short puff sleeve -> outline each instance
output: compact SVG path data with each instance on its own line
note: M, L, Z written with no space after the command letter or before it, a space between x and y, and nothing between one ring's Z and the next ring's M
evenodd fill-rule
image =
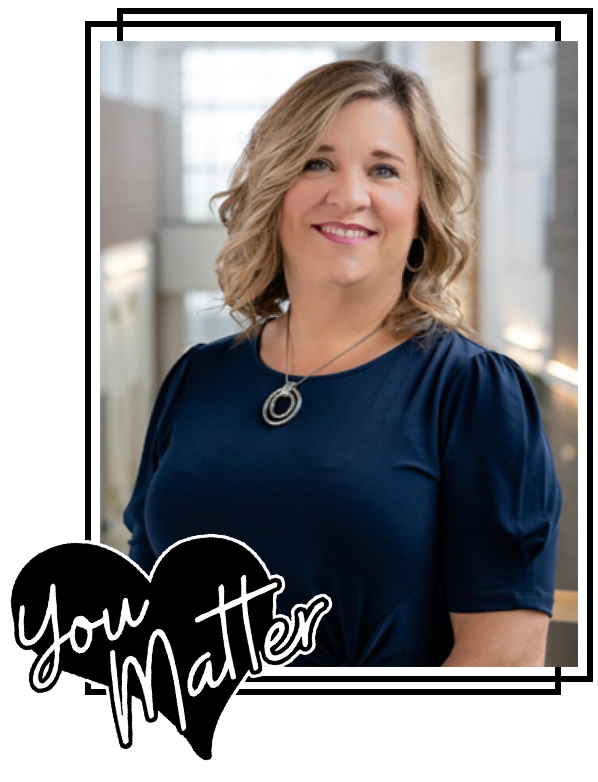
M136 480L131 498L124 510L123 519L125 525L133 535L129 540L129 557L149 574L157 558L146 535L145 520L145 505L147 493L154 473L158 466L166 423L174 408L176 401L180 394L184 379L189 369L194 351L191 347L180 357L171 368L160 386L149 421Z
M441 551L444 590L448 610L452 612L476 612L517 609L537 609L552 616L562 492L557 479L552 455L542 423L537 399L531 383L520 366L512 359L489 349L469 358L453 377L444 399L441 418L441 476L440 499Z

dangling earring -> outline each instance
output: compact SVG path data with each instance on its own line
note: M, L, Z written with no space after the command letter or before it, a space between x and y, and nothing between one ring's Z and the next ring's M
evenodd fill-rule
M423 240L419 235L415 239L419 239L422 248L421 255L421 260L416 267L410 266L408 260L406 261L405 268L409 271L413 273L420 272L424 264L426 256L426 248L425 244ZM411 250L409 254L411 256ZM413 249L413 243L412 246Z

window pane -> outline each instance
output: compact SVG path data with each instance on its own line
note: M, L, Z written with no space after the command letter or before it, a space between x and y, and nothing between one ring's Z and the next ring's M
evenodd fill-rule
M267 80L266 62L261 48L224 47L213 49L191 49L183 53L182 62L182 104L251 105L262 101L262 84Z
M267 64L267 78L265 85L264 97L268 104L272 103L275 99L281 95L298 79L314 68L336 60L334 49L328 47L306 48L291 47L278 49L266 49L263 54L264 60Z
M259 104L267 106L286 90L291 84L308 71L336 59L335 52L331 47L271 47L226 47L216 48L190 48L184 51L182 57L182 106L198 105L243 106Z
M247 142L252 128L262 112L261 108L254 107L249 109L229 109L223 108L186 110L183 114L182 122L183 146L182 153L185 166L212 165L231 168Z
M228 168L214 171L207 170L193 171L187 171L183 173L183 218L192 221L209 222L218 221L217 210L223 199L218 199L213 205L213 215L209 207L209 198L217 192L227 188Z

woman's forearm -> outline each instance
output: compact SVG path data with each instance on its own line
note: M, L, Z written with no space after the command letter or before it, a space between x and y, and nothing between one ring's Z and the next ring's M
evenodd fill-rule
M528 609L516 609L500 611L457 613L451 613L454 635L454 646L450 654L441 667L541 667L545 665L546 647L549 619L546 612Z
M455 646L450 654L441 667L541 667L545 664L542 656L528 657L510 656L503 651L495 652L489 650L485 653L477 653L469 649Z
M450 654L441 667L473 667L490 666L492 663L481 661L479 657L474 654L469 650L459 648L455 646Z

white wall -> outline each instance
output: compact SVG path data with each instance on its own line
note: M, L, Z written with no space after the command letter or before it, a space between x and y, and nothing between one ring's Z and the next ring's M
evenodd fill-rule
M222 225L180 223L163 227L159 233L160 256L169 262L160 265L158 276L158 289L160 293L171 295L185 293L190 290L203 289L217 289L218 285L214 266L215 260L226 239L226 230Z

